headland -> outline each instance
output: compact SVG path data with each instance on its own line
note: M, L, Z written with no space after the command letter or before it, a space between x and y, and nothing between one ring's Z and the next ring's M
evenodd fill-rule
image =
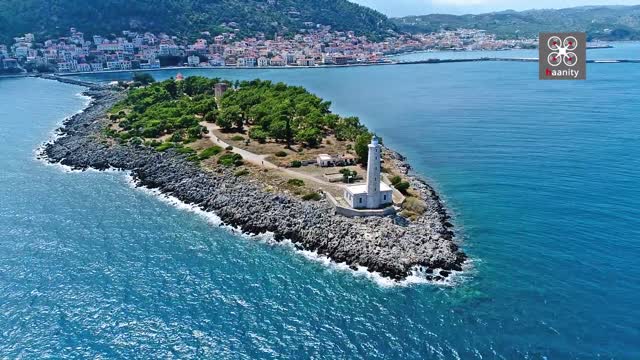
M217 158L219 164L225 163L221 159L236 159L236 164L231 166L211 166L212 160L193 161L202 157L204 150L184 151L182 147L174 146L161 149L156 145L150 146L149 142L123 141L106 135L114 126L114 119L108 115L117 104L121 104L128 96L127 91L65 78L55 78L62 81L88 87L85 94L93 99L84 111L66 120L59 131L61 136L44 146L43 154L50 162L59 163L80 170L91 168L102 170L113 168L130 171L138 186L154 189L219 216L225 224L235 227L248 234L272 233L277 241L289 240L300 250L312 251L329 258L336 263L344 263L353 268L364 267L385 277L399 281L413 275L424 276L427 280L442 281L454 271L461 271L466 257L455 242L453 226L441 199L432 187L410 171L411 167L403 156L389 149L385 149L385 167L392 167L411 188L411 197L419 201L421 211L383 217L350 218L337 214L334 207L315 183L315 196L278 186L268 179L269 175L279 176L280 169L262 167L246 163L241 169L234 165L243 163L233 156L238 150L230 147ZM203 141L215 141L210 134L195 142L195 148Z

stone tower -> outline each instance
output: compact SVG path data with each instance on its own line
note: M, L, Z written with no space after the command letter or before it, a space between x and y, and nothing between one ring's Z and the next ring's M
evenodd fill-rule
M381 202L380 187L381 177L381 147L376 136L373 136L371 143L368 147L368 155L367 180L367 208L372 209L380 208Z

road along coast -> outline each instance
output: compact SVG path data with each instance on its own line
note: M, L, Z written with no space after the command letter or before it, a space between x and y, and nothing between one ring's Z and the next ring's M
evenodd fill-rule
M93 99L84 111L66 120L59 132L61 136L44 146L42 156L49 161L81 170L92 168L100 170L115 168L130 171L138 186L154 189L219 216L225 224L238 228L248 234L273 233L277 241L290 240L300 250L312 251L329 258L336 263L344 263L353 268L364 267L385 277L399 281L416 274L429 280L442 281L454 271L460 271L467 258L456 243L449 216L436 192L425 182L414 176L409 177L427 205L427 211L417 219L410 222L398 216L379 218L347 218L336 214L327 199L314 202L303 201L293 196L268 191L261 182L250 177L238 177L230 170L210 171L186 160L186 156L171 150L160 152L142 145L114 144L105 141L102 132L107 122L106 112L127 94L122 91L65 78L65 82L89 87L84 94ZM410 167L400 154L392 153L394 160L409 172Z

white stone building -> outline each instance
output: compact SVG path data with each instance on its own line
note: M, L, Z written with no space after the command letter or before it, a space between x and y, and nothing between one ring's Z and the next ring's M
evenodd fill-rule
M333 165L333 159L330 155L326 154L321 154L317 156L317 165L321 167L328 167Z
M269 66L269 59L265 57L259 57L257 61L258 67L265 67Z
M374 136L369 146L367 174L367 184L349 186L345 188L344 197L351 207L355 209L378 209L393 204L393 189L385 183L381 181L381 154L382 150L377 138Z

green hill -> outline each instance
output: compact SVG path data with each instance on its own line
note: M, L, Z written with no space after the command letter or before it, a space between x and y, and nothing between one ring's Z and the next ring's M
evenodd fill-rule
M412 16L393 19L401 31L416 33L432 32L441 29L472 28L487 30L501 38L529 38L537 36L538 32L553 31L586 31L590 39L609 40L640 40L640 6L586 6L554 10L555 9L532 10L517 12L511 10L507 11L473 15L463 15L459 16L451 15L435 14L420 16Z
M74 27L88 35L101 34L99 35L120 34L122 30L164 32L172 35L195 36L202 31L217 33L224 31L220 24L233 22L237 23L242 35L251 35L261 31L270 34L277 32L294 32L305 27L305 22L334 26L334 30L353 30L360 34L380 35L395 27L387 17L371 9L343 0L136 0L102 0L96 1L74 0L3 0L0 9L0 42L7 43L12 37L28 32L33 32L40 38L67 34L70 27Z

